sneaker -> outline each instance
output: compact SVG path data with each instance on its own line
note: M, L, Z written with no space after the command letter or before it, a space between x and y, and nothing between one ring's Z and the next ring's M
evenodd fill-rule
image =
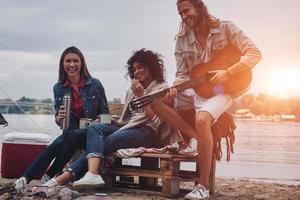
M48 182L47 182L43 184L40 185L43 187L52 187L59 186L59 185L55 178L50 179Z
M15 181L15 189L18 191L23 191L26 189L27 183L27 179L25 177L21 177Z
M192 191L186 195L185 196L184 198L186 199L193 200L204 199L209 197L210 196L209 194L209 190L205 189L202 185L198 184L199 185L196 185Z
M58 193L64 188L58 185L55 185L51 187L45 186L41 186L33 187L32 190L31 195L34 196L42 196L43 198L47 198L58 194Z
M197 148L197 140L195 138L191 138L187 147L186 148L179 151L179 154L186 156L196 156L198 155Z
M48 182L49 180L50 182L51 177L46 174L44 174L41 179L41 184L44 184Z
M88 189L96 189L104 186L105 184L105 183L100 175L96 175L89 172L87 172L84 176L84 177L79 180L74 182L73 184L73 188L77 190Z

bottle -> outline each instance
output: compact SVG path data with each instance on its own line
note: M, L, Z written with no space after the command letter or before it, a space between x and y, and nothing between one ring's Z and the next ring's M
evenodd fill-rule
M67 113L67 117L63 119L61 126L61 129L64 130L68 129L69 127L70 116L71 104L71 96L70 94L66 94L65 96L64 94L63 101L63 105L65 109L65 110Z

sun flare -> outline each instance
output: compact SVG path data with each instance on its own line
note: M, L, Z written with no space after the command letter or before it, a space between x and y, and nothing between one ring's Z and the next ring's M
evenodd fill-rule
M268 90L271 94L276 95L283 97L292 96L295 92L299 92L300 88L300 77L299 79L300 73L300 67L289 67L291 68L277 69L273 70L275 71L270 72L267 79L268 89Z

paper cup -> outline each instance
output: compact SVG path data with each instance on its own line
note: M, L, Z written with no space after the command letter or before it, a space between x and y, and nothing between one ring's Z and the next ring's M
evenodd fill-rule
M100 120L100 123L109 124L111 124L111 114L100 114L100 118L99 116Z

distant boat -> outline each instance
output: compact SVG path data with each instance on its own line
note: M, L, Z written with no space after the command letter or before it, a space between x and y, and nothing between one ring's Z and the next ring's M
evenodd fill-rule
M255 115L252 113L251 113L250 109L240 109L236 110L234 114L233 114L235 118L246 118L250 119L255 118Z
M296 116L294 115L289 115L285 114L287 115L280 115L280 120L283 121L296 121Z

